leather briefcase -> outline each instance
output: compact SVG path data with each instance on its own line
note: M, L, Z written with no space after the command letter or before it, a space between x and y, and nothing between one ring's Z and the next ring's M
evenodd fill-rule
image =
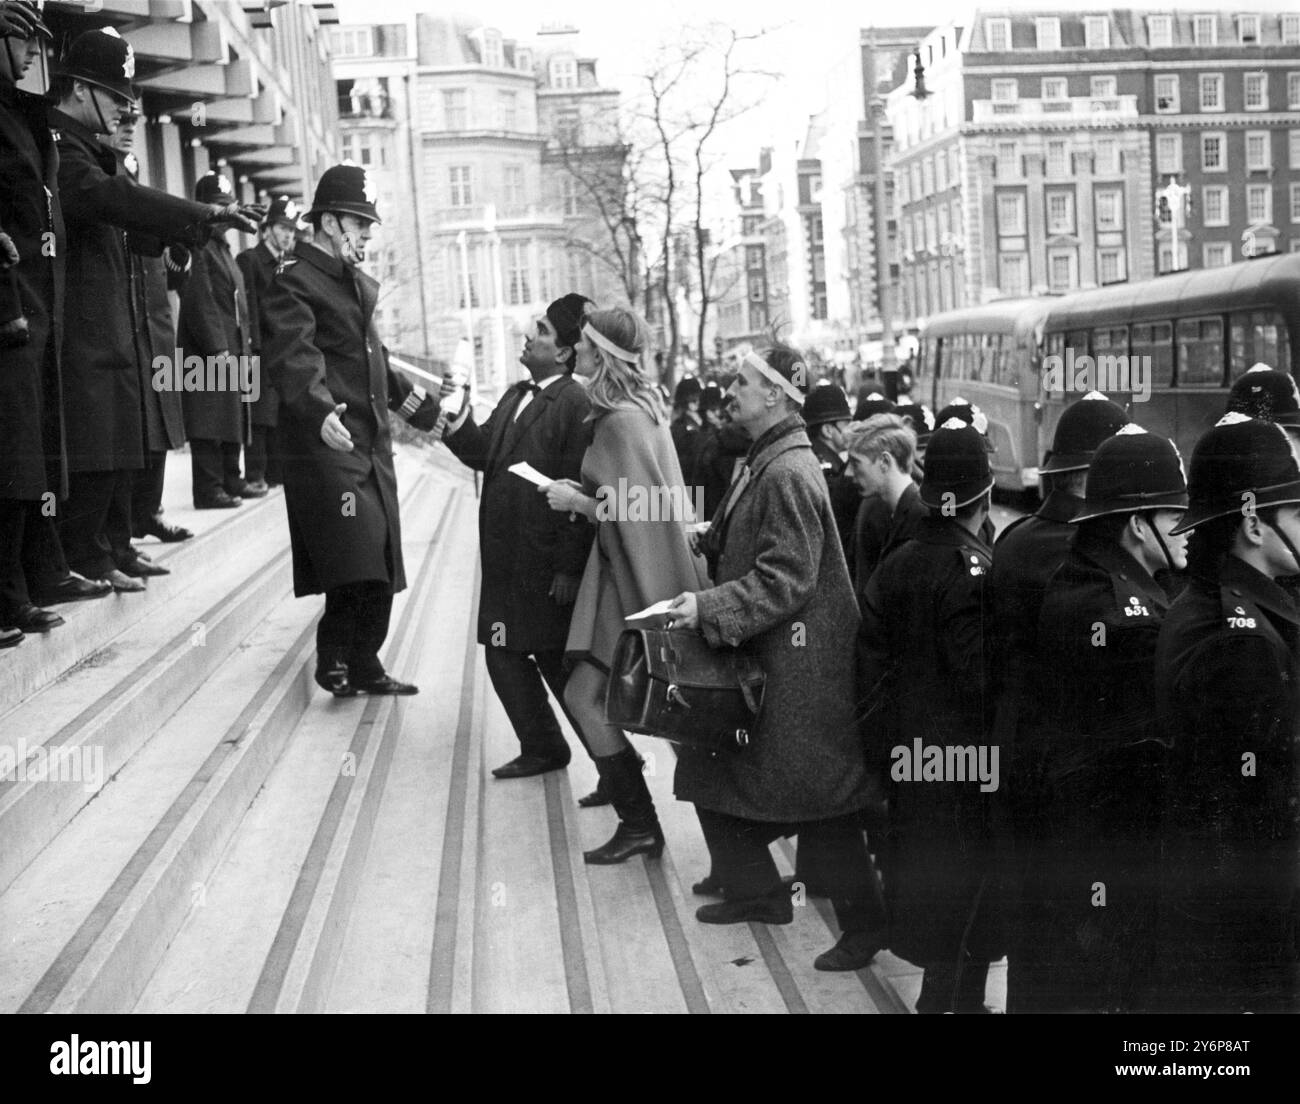
M615 650L606 696L607 721L624 729L705 750L741 750L748 746L762 706L766 678L757 658L741 648L712 649L699 632L676 629L625 629L621 634Z

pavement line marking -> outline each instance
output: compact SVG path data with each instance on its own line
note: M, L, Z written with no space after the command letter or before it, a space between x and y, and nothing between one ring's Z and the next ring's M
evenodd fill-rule
M711 1009L702 982L691 954L688 941L674 903L662 861L645 858L643 861L683 997L691 1014L711 1014Z
M476 567L473 583L475 596L469 617L459 708L450 776L450 792L443 837L433 943L431 951L426 1012L446 1014L451 1012L455 975L455 961L459 914L464 841L466 826L471 737L475 708L475 688L478 656L477 627L481 576L480 562Z
M583 950L575 875L571 860L562 802L565 796L557 772L549 772L543 777L553 876L555 886L563 959L571 1013L590 1014L594 1012L592 989Z
M793 1014L809 1014L809 1010L787 965L784 961L780 951L765 924L755 921L749 921L749 928L759 948L770 975L775 983L788 1011Z
M247 1008L248 1013L269 1013L274 1011L357 775L340 772L332 788ZM440 563L445 548L440 539L456 506L453 500L441 515L429 541L429 547L409 599L405 604L396 632L390 632L389 640L407 641L420 604L417 599L427 588L435 563ZM355 762L360 762L375 731L377 714L389 703L383 698L375 695L367 700L348 749ZM389 712L389 725L400 715L395 702Z

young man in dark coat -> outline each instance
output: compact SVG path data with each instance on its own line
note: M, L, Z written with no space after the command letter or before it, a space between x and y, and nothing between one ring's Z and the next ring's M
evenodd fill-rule
M379 221L372 188L359 166L337 165L322 174L308 218L315 230L313 244L300 243L268 289L263 304L264 333L263 362L280 393L285 462L285 493L292 548L296 596L325 593L325 610L317 629L317 683L335 695L416 693L419 688L388 676L377 654L387 635L394 595L406 587L389 411L394 409L418 429L431 430L437 420L438 402L405 382L389 366L372 319L380 285L359 269L373 225Z
M283 259L292 253L300 212L298 205L287 196L281 195L271 202L259 243L241 253L235 258L242 274L252 322L251 335L253 353L260 356L262 345L262 300ZM264 373L261 382L260 393L251 410L251 439L245 451L245 473L248 481L255 490L280 485L283 479L278 432L279 394Z
M1019 839L1025 871L1008 984L1008 1008L1018 1012L1126 1012L1143 1010L1153 954L1158 881L1160 789L1166 749L1160 741L1153 692L1157 635L1171 602L1172 574L1186 567L1186 537L1172 534L1187 506L1186 485L1178 452L1171 442L1127 424L1099 447L1087 473L1086 496L1072 522L1079 532L1062 565L1051 577L1042 596L1036 648L1034 744L1019 748L1017 763L1037 780L1036 819L1023 825Z
M116 590L141 590L144 583L123 574L114 564L105 529L111 502L145 465L141 386L129 300L129 265L122 231L132 231L188 245L203 242L210 226L256 227L236 204L217 205L192 202L136 183L119 170L116 155L96 137L115 133L119 115L135 108L133 51L112 27L83 33L71 45L53 85L57 107L50 112L50 126L58 133L60 198L68 230L67 275L63 361L70 486L69 498L61 513L61 537L71 568L93 578L107 578Z
M526 777L566 766L571 756L546 693L547 685L564 708L564 652L574 601L593 539L593 526L550 509L532 485L507 469L523 461L551 479L580 480L582 458L590 439L590 402L584 388L572 376L574 351L588 299L572 293L554 301L536 321L519 358L531 377L510 388L483 426L476 424L469 410L450 426L444 443L469 467L485 473L480 506L480 548L482 571L477 640L485 647L486 668L519 740L520 755L491 772L498 778ZM577 720L568 715L576 733L586 742Z
M1287 436L1279 426L1230 412L1196 444L1189 471L1189 507L1179 531L1194 530L1189 542L1189 583L1164 620L1157 643L1155 692L1162 732L1171 746L1161 839L1165 870L1158 942L1161 958L1160 1009L1177 1012L1261 1013L1299 1011L1297 931L1300 927L1300 777L1297 734L1300 729L1300 610L1277 581L1300 572L1300 472Z
M260 371L243 376L242 370L219 373L221 378L206 380L217 387L185 391L183 397L186 430L191 448L193 502L197 509L229 508L240 505L243 498L264 497L266 489L246 483L240 472L241 447L251 439L250 395L241 388L255 385L260 394ZM229 357L251 365L253 324L245 294L243 278L223 234L218 232L193 257L193 267L181 297L177 344L181 356L200 356L207 365L215 358ZM194 188L197 201L224 204L234 202L234 193L225 176L215 171L201 177Z
M917 1012L981 1012L989 964L1004 954L990 800L1000 781L997 748L986 744L989 674L984 638L985 612L983 588L992 553L979 535L987 517L993 481L983 435L955 417L941 424L929 441L921 499L931 512L917 527L916 536L883 560L870 579L858 644L860 715L870 760L889 773L891 835L880 856L892 918L890 950L925 969Z
M871 575L885 556L912 538L920 522L928 513L912 475L915 464L916 436L909 422L894 413L876 415L850 427L846 439L849 455L846 473L855 483L865 502L874 504L870 512L860 510L856 519L858 560L855 590L860 606L864 605L866 588Z
M854 526L861 499L859 488L847 471L847 455L843 433L852 420L845 392L835 383L822 383L811 390L802 413L813 450L819 462L827 487L836 522L836 529L851 576L854 569L852 560L854 552Z

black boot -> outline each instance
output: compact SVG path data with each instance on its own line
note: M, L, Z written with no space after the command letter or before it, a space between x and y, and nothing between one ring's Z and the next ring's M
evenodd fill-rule
M614 755L594 759L601 779L609 793L620 823L613 837L599 849L583 853L587 864L605 865L621 863L639 853L654 858L660 857L664 846L664 838L655 812L654 805L643 775L641 760L634 749L629 748Z

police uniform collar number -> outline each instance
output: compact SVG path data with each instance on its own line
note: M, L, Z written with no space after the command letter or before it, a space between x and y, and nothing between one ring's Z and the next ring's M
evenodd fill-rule
M1221 607L1225 627L1235 632L1270 632L1272 628L1265 615L1271 615L1300 627L1300 611L1287 593L1277 583L1235 556L1228 556L1219 577Z

